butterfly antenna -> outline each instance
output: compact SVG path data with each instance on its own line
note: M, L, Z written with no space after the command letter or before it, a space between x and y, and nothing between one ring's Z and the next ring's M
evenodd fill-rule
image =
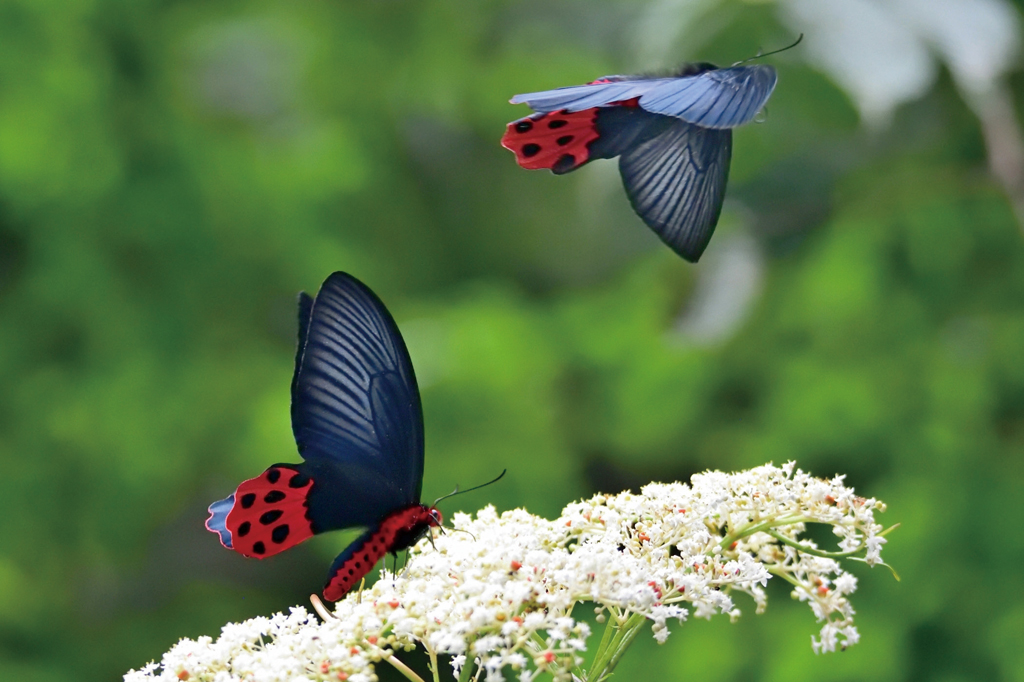
M469 531L464 529L452 529L453 532L463 532L471 536L475 542L477 540L476 536Z
M439 502L459 494L467 493L476 490L480 489L495 483L501 479L507 473L507 469L505 469L494 479L486 483L475 486L465 490L459 490L458 484L453 492L444 496L437 498L430 506L435 507Z
M785 47L765 53L758 52L758 54L752 57L740 61L733 64L734 67L751 61L790 50L798 45L802 42L804 35L802 32L793 43Z

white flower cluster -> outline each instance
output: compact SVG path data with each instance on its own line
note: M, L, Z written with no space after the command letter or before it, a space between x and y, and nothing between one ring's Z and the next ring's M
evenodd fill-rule
M848 595L856 589L856 579L841 569L838 558L860 556L870 565L880 563L879 552L885 541L872 513L885 507L875 500L856 497L839 476L827 482L797 470L790 463L781 468L768 465L737 473L708 472L694 476L690 484L650 484L638 494L601 495L569 505L554 522L518 509L499 515L489 506L475 516L455 514L452 529L421 541L411 551L407 567L397 575L384 570L374 586L348 594L322 623L299 606L289 613L225 626L219 639L182 640L157 663L125 675L126 682L193 679L206 681L339 680L373 682L375 664L386 660L414 680L419 679L395 655L421 645L430 656L437 680L438 654L450 655L455 676L494 681L511 674L526 682L543 671L560 680L593 680L610 671L644 621L652 620L655 639L662 643L669 634L667 621L725 613L734 619L740 615L731 596L734 591L750 594L760 613L766 605L765 585L773 574L793 584L795 597L808 602L823 627L812 643L815 651L831 651L857 642ZM590 603L607 630L588 670L582 669L590 628L573 610L580 603ZM829 524L840 538L840 552L829 553L798 537L808 523Z

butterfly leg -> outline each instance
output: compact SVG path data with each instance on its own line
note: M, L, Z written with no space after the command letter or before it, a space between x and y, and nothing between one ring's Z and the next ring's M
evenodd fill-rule
M409 554L409 550L406 550L405 555L403 566L403 570L402 577L404 577L408 569ZM397 561L397 553L396 555L396 563Z

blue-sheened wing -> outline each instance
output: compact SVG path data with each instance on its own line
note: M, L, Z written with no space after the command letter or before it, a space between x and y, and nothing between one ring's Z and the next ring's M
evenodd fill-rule
M624 152L620 158L620 171L627 194L635 211L668 245L688 261L696 262L708 244L718 220L724 198L731 153L731 130L708 129L677 120L672 126L658 136L641 143Z
M526 103L535 111L545 113L565 110L570 113L639 97L662 84L668 83L679 79L666 78L664 79L646 79L626 80L565 87L552 90L517 95L509 101L514 104Z
M299 452L306 459L305 470L317 484L310 494L310 509L319 530L373 523L392 509L419 501L424 455L422 407L407 348L391 315L372 291L350 275L336 271L325 281L311 306L304 336L300 328L300 348L293 385L292 425ZM300 327L305 301L300 298Z
M648 81L658 84L640 95L639 106L649 112L675 117L706 128L722 129L735 127L750 122L764 106L774 89L777 79L776 69L767 65L752 65L710 70L697 75L668 80Z
M298 338L296 352L295 363L291 388L292 403L294 407L300 366L304 349L306 344L306 338L310 322L313 302L313 298L304 292L300 292L297 302L298 306Z

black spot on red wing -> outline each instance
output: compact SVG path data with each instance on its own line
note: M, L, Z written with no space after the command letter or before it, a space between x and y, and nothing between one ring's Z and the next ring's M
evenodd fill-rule
M283 510L271 510L261 515L259 520L262 525L268 525L272 524L280 518L283 514Z
M301 473L297 473L289 479L288 486L292 488L301 488L305 486L309 481L309 477Z
M573 168L575 164L575 157L570 154L566 154L561 157L558 160L552 167L552 171L557 174L563 173L567 172Z
M306 476L306 485L297 489L289 489L284 485L298 472L289 465L274 465L255 478L243 482L236 490L237 504L229 511L226 526L234 538L245 538L245 542L239 544L237 550L243 554L263 558L274 555L302 542L316 533L309 516L308 496L313 482ZM252 548L258 544L262 551L256 553Z
M254 554L260 555L264 554L266 550L263 541L255 542L252 550Z
M530 131L533 127L532 121L524 120L519 122L515 126L516 132L524 133Z
M514 152L518 163L521 167L532 170L543 169L554 170L554 166L565 153L574 156L574 164L561 172L573 171L589 160L589 145L600 136L597 130L596 121L599 107L577 112L562 111L535 115L530 118L532 129L526 132L517 132L516 126L520 121L510 122L501 141L502 146Z

